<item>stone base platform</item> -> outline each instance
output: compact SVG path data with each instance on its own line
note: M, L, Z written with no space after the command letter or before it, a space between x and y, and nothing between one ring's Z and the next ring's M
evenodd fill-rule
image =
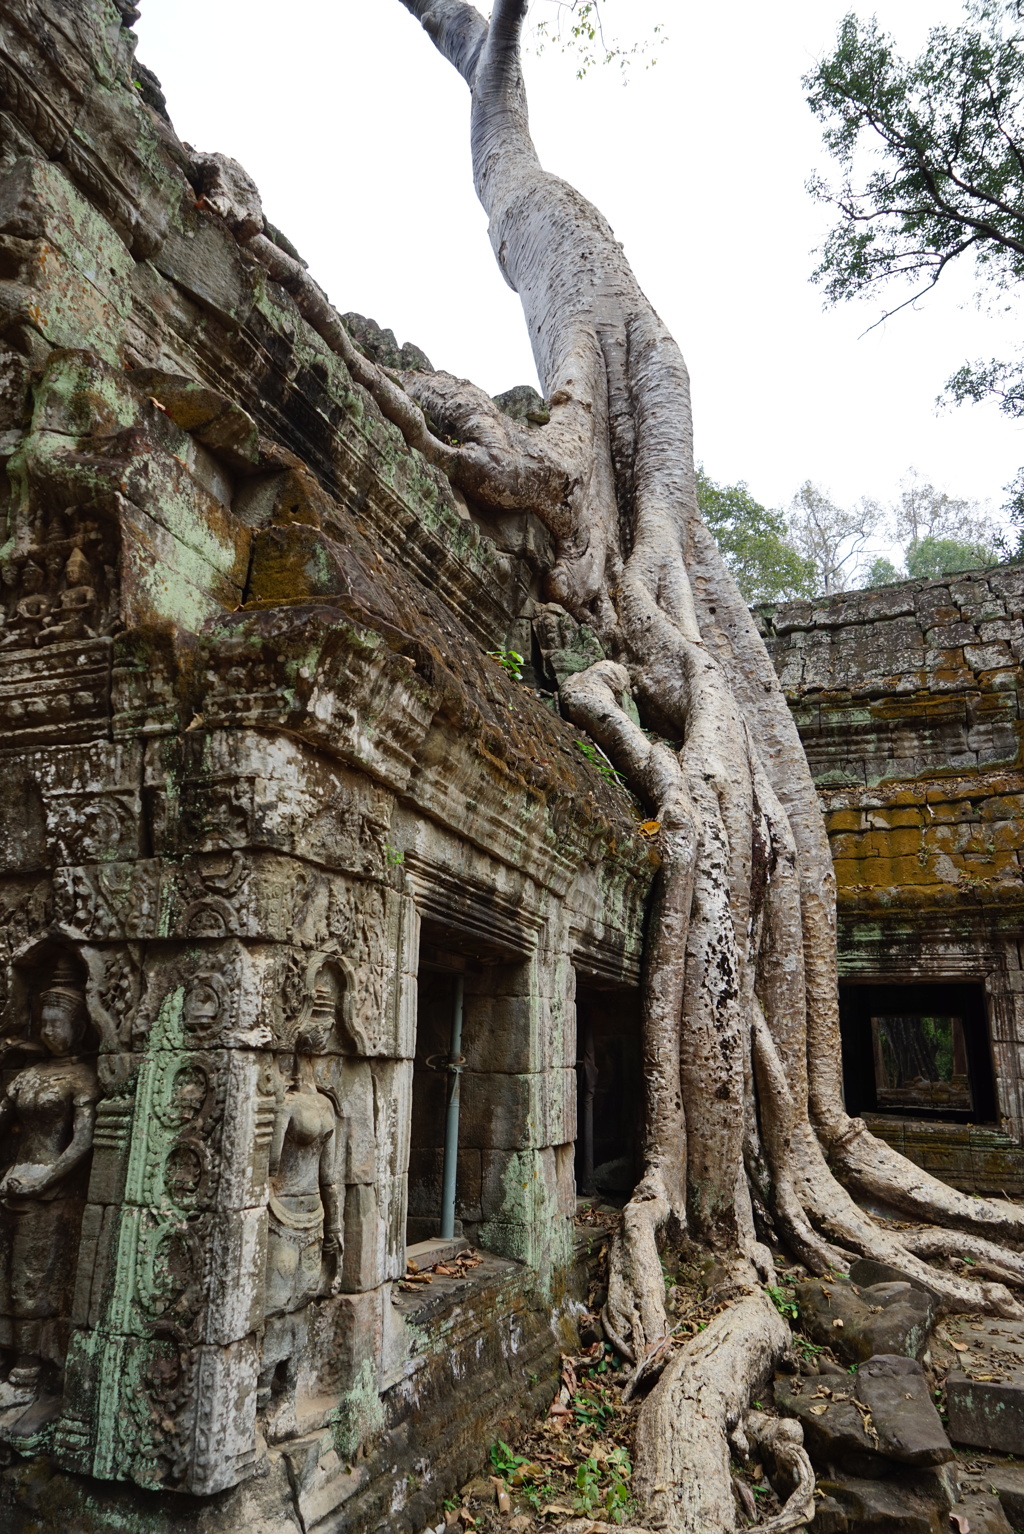
M954 1123L898 1117L894 1115L865 1114L864 1119L871 1131L920 1167L956 1188L982 1196L1007 1196L1014 1199L1024 1198L1024 1148L996 1126Z
M75 1534L306 1534L418 1534L441 1518L443 1500L484 1467L490 1443L515 1433L516 1424L546 1411L555 1391L562 1353L578 1346L574 1318L586 1297L593 1257L604 1232L589 1230L577 1245L573 1263L546 1302L537 1292L536 1274L519 1263L488 1256L467 1280L441 1279L412 1293L393 1292L384 1315L386 1379L368 1381L364 1401L348 1407L357 1420L339 1419L323 1431L268 1446L256 1476L238 1489L208 1498L139 1491L138 1487L96 1483L55 1469L48 1457L15 1461L0 1473L0 1528L7 1534L36 1534L40 1528L73 1530ZM346 1447L365 1433L367 1415L376 1417L372 1449L349 1458Z

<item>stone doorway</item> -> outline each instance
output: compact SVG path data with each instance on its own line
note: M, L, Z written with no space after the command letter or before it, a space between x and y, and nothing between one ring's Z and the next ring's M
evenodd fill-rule
M576 999L577 1037L577 1135L575 1165L577 1195L588 1198L596 1194L613 1202L625 1202L635 1186L639 1172L643 1104L641 999L638 989L596 987L577 978Z

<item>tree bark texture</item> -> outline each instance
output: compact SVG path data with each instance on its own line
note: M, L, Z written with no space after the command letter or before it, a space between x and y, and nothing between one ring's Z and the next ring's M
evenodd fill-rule
M557 550L547 594L599 635L607 659L562 684L564 712L597 741L659 824L660 866L644 972L645 1165L613 1246L605 1331L643 1381L657 1380L639 1417L636 1482L648 1527L674 1534L710 1534L738 1527L729 1456L753 1438L787 1470L793 1493L771 1530L798 1528L810 1515L813 1479L797 1426L747 1410L752 1396L788 1347L789 1329L761 1287L774 1272L770 1253L757 1238L755 1206L767 1212L783 1242L813 1273L845 1269L854 1255L872 1256L925 1278L947 1309L1022 1314L1005 1284L1024 1282L1024 1259L999 1241L1024 1241L1024 1208L956 1193L899 1156L845 1113L841 1091L833 870L820 807L797 731L766 650L697 508L688 374L681 353L641 290L607 221L574 188L543 170L530 135L518 45L528 0L496 0L489 22L464 0L402 0L470 88L473 171L499 267L521 299L550 413L546 426L519 425L504 415L480 389L444 373L391 373L364 357L303 267L261 234L249 245L412 444L481 508L533 511L550 530ZM704 1248L723 1267L725 1308L693 1342L672 1344L658 1246L668 1231ZM955 1245L990 1282L968 1282L927 1262ZM884 1205L920 1227L895 1231L860 1209L855 1193ZM632 697L647 729L624 706Z

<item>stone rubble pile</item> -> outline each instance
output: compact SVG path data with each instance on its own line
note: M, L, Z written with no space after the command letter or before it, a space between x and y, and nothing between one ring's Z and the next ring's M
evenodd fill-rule
M819 1481L813 1534L944 1534L953 1529L977 1534L1009 1534L1024 1527L1024 1468L996 1461L996 1455L1024 1456L1024 1323L1002 1320L937 1320L934 1297L923 1284L875 1264L854 1264L853 1277L808 1280L795 1286L804 1341L774 1385L776 1408L800 1422ZM936 1406L942 1359L955 1360L945 1378L946 1425Z

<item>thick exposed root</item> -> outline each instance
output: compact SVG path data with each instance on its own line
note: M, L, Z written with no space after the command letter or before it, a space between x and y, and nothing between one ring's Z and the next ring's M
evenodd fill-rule
M949 1256L967 1260L981 1273L1005 1283L1024 1286L1024 1256L990 1241L959 1232L937 1229L927 1229L919 1231L900 1231L900 1240L907 1250L922 1258Z
M1024 1257L996 1243L1024 1243L1024 1209L958 1193L907 1162L847 1116L842 1104L833 869L818 798L790 711L750 614L697 510L688 381L682 356L644 297L606 220L572 188L542 170L530 134L517 48L527 0L495 0L489 22L464 0L403 0L471 86L473 169L501 269L522 299L552 420L533 433L508 424L482 394L443 374L401 379L363 359L310 279L261 235L250 246L409 441L481 505L535 510L557 542L547 593L595 631L609 657L562 686L565 711L598 741L661 825L657 848L662 859L644 952L645 1171L613 1244L605 1323L608 1337L647 1379L656 1363L666 1365L639 1416L635 1484L651 1528L669 1534L733 1534L737 1524L727 1437L744 1423L791 1492L785 1511L763 1527L781 1534L812 1517L810 1469L795 1427L744 1414L787 1346L789 1330L762 1291L747 1292L682 1349L670 1354L658 1240L672 1222L739 1275L763 1267L754 1229L750 1180L787 1246L815 1273L846 1269L852 1253L876 1258L928 1283L945 1310L1024 1314L1003 1282L1024 1283ZM899 1231L859 1209L853 1194L945 1230ZM955 1252L995 1282L972 1282L926 1261ZM653 728L682 743L677 752L641 729L624 702L629 691Z
M608 1299L601 1317L608 1339L628 1361L641 1365L647 1352L665 1337L669 1329L664 1300L665 1290L658 1247L658 1236L672 1214L670 1202L656 1175L644 1180L624 1209L621 1223L613 1238L609 1255Z
M809 1457L803 1445L803 1432L799 1423L792 1419L773 1417L755 1409L747 1413L744 1424L746 1437L773 1469L772 1479L777 1491L780 1487L786 1490L786 1501L780 1513L758 1526L764 1534L784 1534L801 1527L814 1517L815 1476Z
M1024 1242L1024 1206L1005 1201L976 1197L956 1190L914 1165L870 1132L860 1119L846 1119L844 1134L828 1141L829 1160L845 1183L858 1193L888 1205L911 1218L973 1231L980 1235L1001 1236L1010 1241Z
M639 1412L633 1488L645 1509L645 1519L651 1528L669 1534L734 1534L738 1514L733 1490L729 1436L745 1416L752 1395L763 1387L790 1343L789 1328L766 1296L760 1291L745 1296L711 1321L704 1331L675 1354Z
M654 1534L651 1530L634 1525L614 1525L584 1517L579 1519L574 1519L562 1526L561 1534Z

